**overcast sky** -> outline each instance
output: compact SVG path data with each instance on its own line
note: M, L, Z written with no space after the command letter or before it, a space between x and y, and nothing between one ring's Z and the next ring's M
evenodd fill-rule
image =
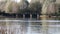
M11 0L16 2L20 2L20 0ZM27 0L29 3L31 0ZM2 0L2 1L5 1L5 0ZM1 1L1 0L0 0Z
M16 2L20 2L20 0L15 0ZM28 0L29 3L31 0Z

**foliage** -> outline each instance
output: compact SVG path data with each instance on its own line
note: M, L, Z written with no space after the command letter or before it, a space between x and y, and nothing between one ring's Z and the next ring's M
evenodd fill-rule
M30 8L31 13L40 13L41 9L41 5L40 2L34 2L36 3L32 3L29 8Z
M28 1L24 1L24 3L23 1L21 5L19 5L19 9L18 13L24 14L24 12L25 14L28 9L28 5L29 5ZM21 9L22 7L23 9ZM26 8L24 8L24 7L25 7Z

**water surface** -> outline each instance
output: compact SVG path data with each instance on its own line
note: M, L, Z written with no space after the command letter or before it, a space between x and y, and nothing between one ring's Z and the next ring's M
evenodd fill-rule
M59 34L60 32L60 18L56 17L41 17L40 20L33 19L29 19L17 18L0 18L0 34Z

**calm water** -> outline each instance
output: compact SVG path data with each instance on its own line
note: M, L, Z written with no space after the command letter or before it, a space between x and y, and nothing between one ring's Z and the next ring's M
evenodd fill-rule
M20 18L0 18L0 34L59 34L60 32L60 18L56 17L57 18L49 17L51 18L47 17L41 17L40 20L32 19L24 19L24 20Z

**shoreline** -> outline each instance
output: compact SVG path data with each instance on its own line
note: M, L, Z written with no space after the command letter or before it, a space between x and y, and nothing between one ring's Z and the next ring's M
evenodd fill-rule
M22 18L24 17L20 17L16 16L18 17L14 16L16 17L12 16L4 16L0 15L0 18ZM54 16L44 15L40 15L39 18L42 17L54 17L55 18L56 17L60 18L60 16Z

